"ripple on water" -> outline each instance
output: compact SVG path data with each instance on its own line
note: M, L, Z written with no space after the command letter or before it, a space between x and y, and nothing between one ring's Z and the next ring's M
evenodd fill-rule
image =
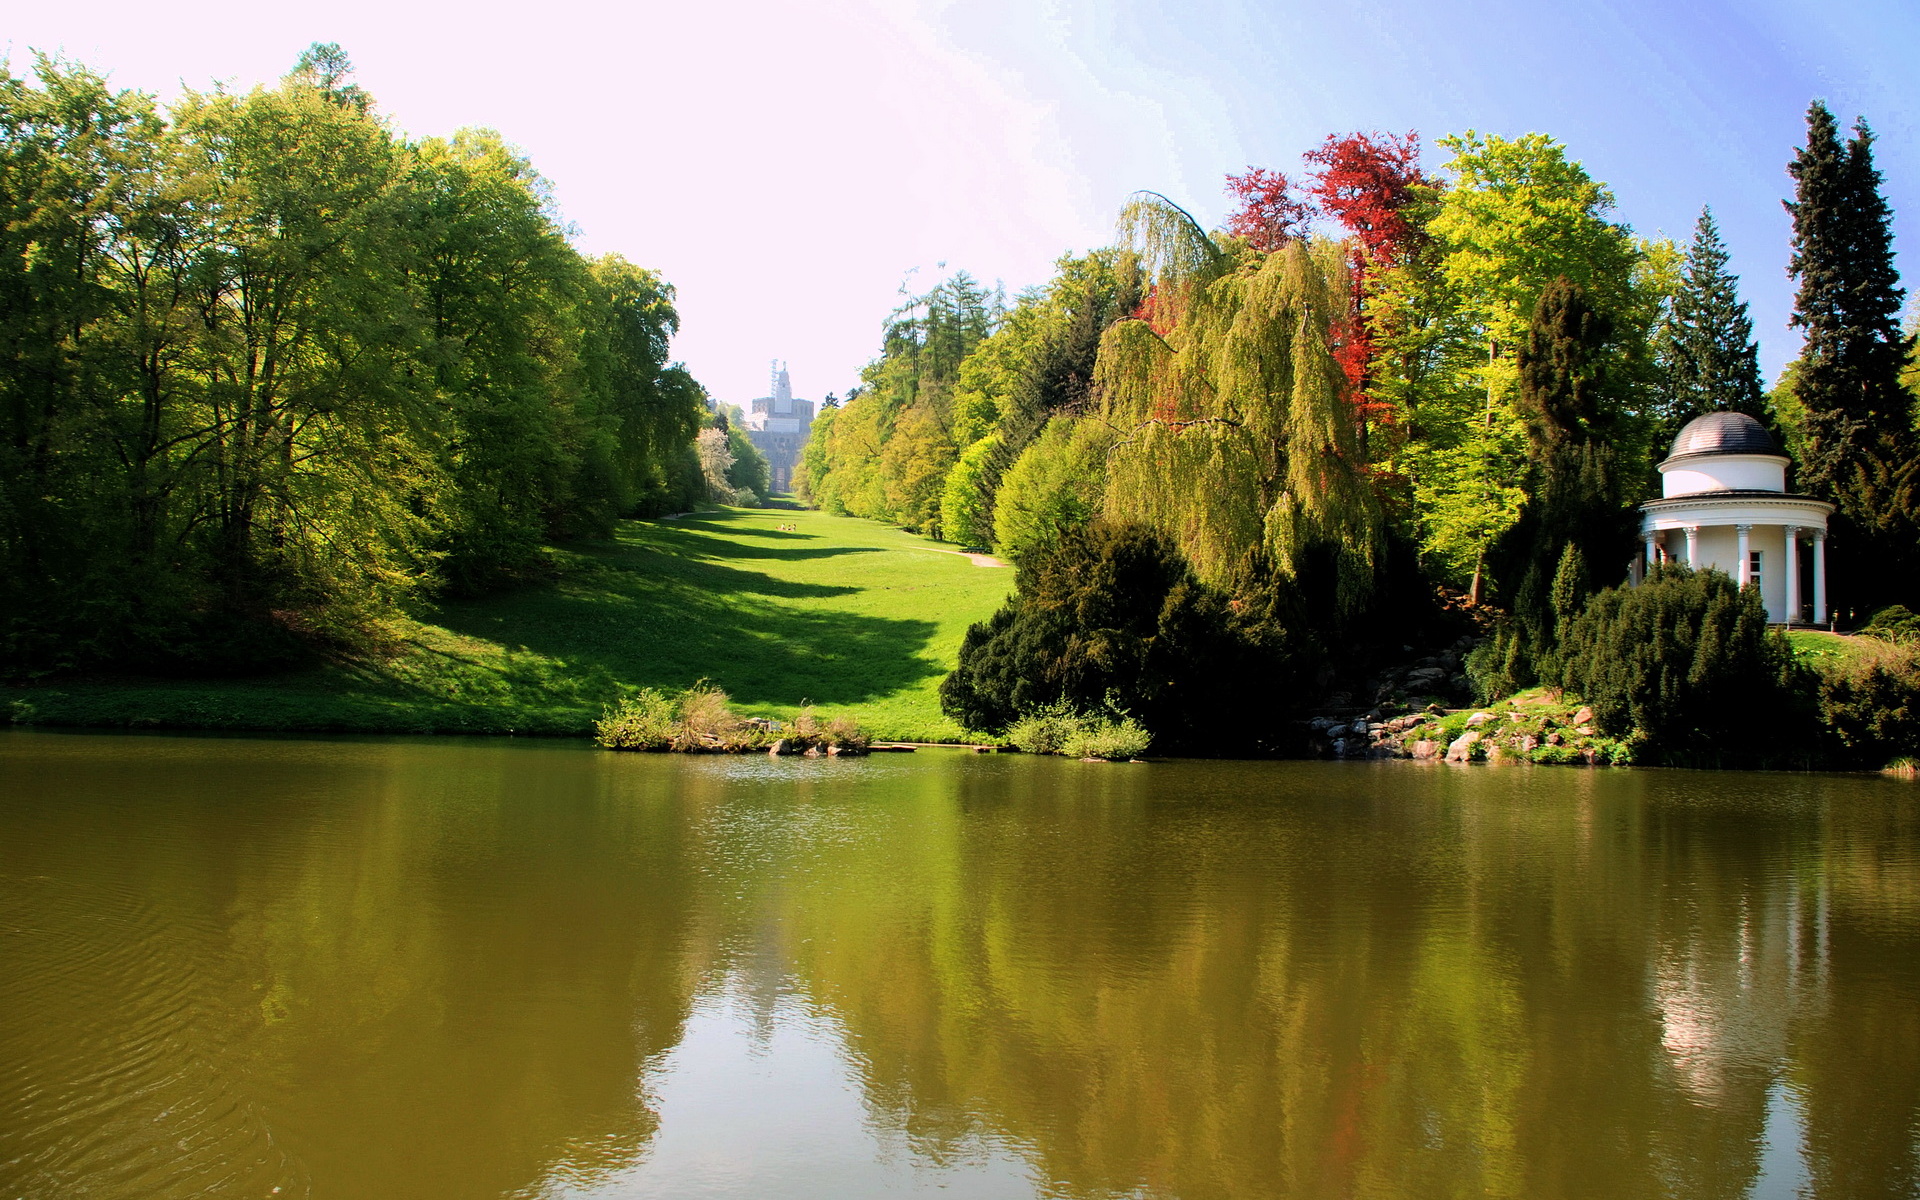
M33 986L0 985L0 1114L0 1186L8 1195L166 1198L228 1194L297 1196L306 1194L297 1165L276 1145L255 1102L242 1089L235 1059L245 1049L217 1036L211 972L195 969L195 955L179 953L181 941L210 942L218 933L207 923L168 912L137 885L74 887L53 876L0 878L0 956L7 977Z

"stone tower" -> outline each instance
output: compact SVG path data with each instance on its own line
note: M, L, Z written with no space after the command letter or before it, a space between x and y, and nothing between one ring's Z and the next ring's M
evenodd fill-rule
M770 395L752 400L745 420L748 437L768 460L770 486L774 492L791 492L794 474L816 410L813 402L793 397L788 369L784 361L776 360L772 363Z

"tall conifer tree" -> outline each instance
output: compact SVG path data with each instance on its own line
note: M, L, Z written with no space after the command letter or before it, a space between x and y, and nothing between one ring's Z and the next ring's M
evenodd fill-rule
M1656 351L1664 377L1665 393L1661 398L1661 436L1670 438L1688 420L1712 411L1731 410L1768 422L1748 305L1738 295L1738 277L1727 270L1729 257L1709 208L1703 208L1688 253L1681 286L1656 338Z
M1619 405L1608 398L1620 385L1610 370L1616 326L1581 287L1563 276L1552 281L1542 293L1518 356L1519 391L1515 407L1526 423L1532 470L1531 492L1519 520L1496 545L1490 559L1505 602L1516 618L1524 650L1542 667L1550 654L1556 622L1554 596L1562 569L1584 576L1592 564L1609 573L1632 554L1631 509L1614 446ZM1568 566L1569 552L1578 562Z
M1898 326L1903 294L1893 265L1889 211L1872 158L1872 135L1864 121L1856 122L1854 138L1842 146L1832 113L1818 100L1810 106L1808 142L1788 167L1796 182L1796 199L1786 204L1794 222L1794 251L1789 272L1801 282L1792 323L1807 332L1797 369L1796 396L1804 411L1799 487L1838 506L1836 525L1836 603L1863 609L1898 600L1912 600L1920 589L1920 464L1915 461L1911 397L1899 380L1911 343Z

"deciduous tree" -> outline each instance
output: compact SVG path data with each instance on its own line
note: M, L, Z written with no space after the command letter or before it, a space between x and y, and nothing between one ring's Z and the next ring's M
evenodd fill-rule
M1114 519L1144 523L1174 538L1203 580L1222 584L1254 553L1266 554L1290 578L1321 546L1335 546L1340 607L1354 613L1367 599L1386 530L1360 454L1343 373L1332 355L1328 336L1345 308L1345 270L1337 246L1293 240L1273 254L1218 245L1182 210L1160 197L1142 196L1126 217L1159 296L1176 298L1180 317L1164 339L1140 319L1120 322L1108 331L1099 356L1104 418L1119 436L1110 455L1105 510Z

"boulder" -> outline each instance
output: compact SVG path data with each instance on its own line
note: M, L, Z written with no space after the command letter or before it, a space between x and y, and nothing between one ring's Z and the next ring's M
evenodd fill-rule
M1473 747L1481 740L1481 735L1478 731L1469 730L1451 743L1448 748L1446 756L1448 761L1466 762L1470 760Z
M1431 759L1437 757L1441 750L1440 743L1434 740L1422 739L1414 742L1410 748L1410 757L1417 759Z
M1477 728L1495 719L1492 713L1484 711L1479 711L1472 714L1467 721L1468 728Z
M791 753L789 740L783 738L775 741L769 748L768 752L770 756L779 756Z
M1590 724L1594 719L1594 712L1590 706L1583 706L1574 713L1571 723L1576 726L1582 726Z

